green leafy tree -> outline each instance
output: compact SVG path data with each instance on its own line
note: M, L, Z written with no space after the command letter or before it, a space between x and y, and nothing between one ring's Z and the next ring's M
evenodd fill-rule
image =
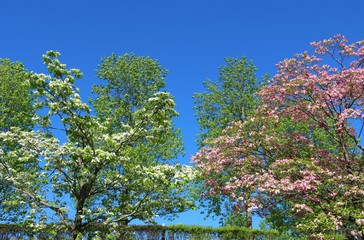
M99 117L113 121L108 130L111 133L116 133L123 129L124 124L133 127L138 124L134 114L136 110L145 108L156 93L165 87L165 78L168 72L156 61L148 57L138 57L133 54L126 54L122 56L112 55L102 60L102 64L97 72L99 78L106 81L107 85L95 85L92 90L96 95L96 99L91 102ZM130 153L133 157L133 161L143 164L147 164L150 162L170 160L174 158L183 151L183 144L179 129L175 128L171 121L170 131L159 132L164 135L155 136L147 141L144 138L134 142L130 149ZM176 116L176 114L171 114L170 117Z
M253 64L253 63L244 56L240 58L225 58L226 65L219 67L219 77L217 81L207 80L203 82L206 91L201 93L195 93L193 97L195 100L195 104L194 108L198 123L202 132L198 137L198 142L199 148L203 146L205 140L220 136L225 128L232 122L241 120L247 117L256 108L258 99L256 93L260 88L267 76L262 79L257 79L256 74L257 69Z
M37 231L53 231L66 230L72 233L72 239L78 239L90 229L102 224L112 231L113 227L124 225L134 219L150 222L157 216L169 216L194 206L194 199L188 194L189 182L195 177L192 167L166 162L181 151L179 133L173 128L172 118L177 116L173 99L169 93L159 91L164 85L163 79L166 73L156 61L131 55L119 57L114 56L104 59L98 72L99 76L107 81L106 85L93 87L96 96L92 101L96 113L92 115L90 106L81 100L78 90L73 82L83 76L78 69L69 69L58 60L59 52L50 51L43 58L50 74L34 74L30 82L34 90L34 106L39 110L36 119L39 130L27 131L14 127L9 131L0 134L0 142L6 144L16 144L21 147L8 152L0 151L0 157L6 160L0 169L21 201L29 200L31 207L26 223ZM35 171L16 168L12 165L24 163L31 165ZM160 144L171 148L158 152L158 148L152 148ZM51 221L59 223L50 226ZM60 137L63 132L64 139Z
M18 62L13 63L8 59L0 59L0 127L2 131L8 131L12 127L16 126L25 129L29 129L32 125L32 118L34 111L31 101L31 96L30 92L29 79L30 73L23 67L22 63Z
M217 81L208 80L203 83L207 92L197 93L194 94L195 104L194 108L198 123L202 132L198 137L198 144L200 148L208 146L211 144L210 140L224 134L224 130L233 122L243 120L253 112L257 105L259 100L256 93L264 83L267 77L266 75L260 80L256 75L257 68L244 56L240 58L225 58L226 65L219 68L219 77ZM229 221L230 217L236 218L241 215L235 215L232 204L229 198L223 195L216 195L208 194L209 189L205 188L201 193L204 197L202 201L203 205L208 208L208 214L220 215L223 218L222 223ZM246 211L244 218L248 227L252 227L252 216ZM222 180L227 177L222 176Z
M246 215L245 215L241 213L232 212L224 219L223 226L227 226L242 227L248 227L247 224L247 222Z
M0 126L1 132L5 132L9 131L11 127L18 127L24 130L30 129L33 124L32 118L34 113L34 109L31 103L31 98L29 80L30 73L26 70L20 62L13 63L8 59L0 59ZM25 203L19 202L16 195L12 190L8 182L1 173L0 175L0 221L11 221L13 222L24 215L26 211ZM8 152L13 149L17 148L17 146L12 144L2 146L4 152ZM0 164L4 164L5 159L0 158Z

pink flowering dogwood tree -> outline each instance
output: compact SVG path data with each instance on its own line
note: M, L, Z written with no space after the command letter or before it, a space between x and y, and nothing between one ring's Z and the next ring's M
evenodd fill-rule
M242 122L232 123L223 136L209 141L208 146L200 150L193 159L198 170L205 181L205 195L219 194L226 196L236 203L236 209L264 216L281 216L281 221L289 225L291 231L297 234L309 234L319 238L327 234L341 234L350 239L364 238L364 149L361 140L364 122L364 40L349 45L344 36L337 35L331 39L311 43L315 50L313 54L305 52L278 63L278 72L267 86L262 88L259 93L262 102L253 115Z

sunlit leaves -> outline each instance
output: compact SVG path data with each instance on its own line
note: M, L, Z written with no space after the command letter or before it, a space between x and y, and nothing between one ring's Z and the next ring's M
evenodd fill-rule
M173 215L192 207L194 202L189 193L189 182L194 179L194 170L190 167L166 163L182 151L182 144L179 130L175 129L171 119L177 115L173 98L169 93L158 91L165 86L164 79L166 72L157 62L151 59L127 55L119 58L113 55L104 60L99 72L100 76L108 81L106 88L99 86L94 87L96 96L92 102L96 113L91 113L91 107L81 99L78 88L73 83L83 75L76 69L69 69L59 61L60 53L51 51L42 57L50 75L31 74L28 79L33 90L34 108L38 110L36 115L30 119L35 120L37 131L27 131L9 126L9 130L0 134L0 141L2 148L0 152L2 178L17 195L17 200L11 198L7 199L6 205L17 206L15 201L22 202L29 202L29 213L24 222L38 230L44 230L45 224L51 221L60 222L59 226L68 229L75 238L89 226L96 223L113 224L126 224L133 219L152 221L157 216ZM118 60L115 69L112 62ZM8 145L18 146L11 150ZM119 91L126 91L119 95Z
M338 35L333 38L312 44L315 48L315 52L312 56L307 52L295 55L293 59L286 59L278 64L278 72L267 85L260 90L261 103L251 116L244 121L230 124L223 136L208 141L209 146L201 149L194 158L197 168L205 179L206 195L225 195L238 204L239 198L245 200L246 189L251 189L251 201L244 204L263 216L272 215L268 218L275 227L288 230L293 234L307 234L318 238L326 234L342 234L349 238L363 238L363 233L364 203L363 148L361 140L363 122L364 98L364 72L361 64L363 57L363 41L349 45L343 36ZM280 212L285 212L284 217Z

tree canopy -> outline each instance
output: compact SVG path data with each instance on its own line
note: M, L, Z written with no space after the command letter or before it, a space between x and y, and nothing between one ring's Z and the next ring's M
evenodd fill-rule
M30 86L29 81L30 74L20 62L12 62L8 59L0 59L0 124L1 132L8 132L13 127L17 127L25 130L29 129L33 126L33 122L32 118L34 113L30 91ZM0 175L0 221L11 221L21 217L25 214L24 209L26 205L17 199L17 195L9 185L9 182ZM2 146L2 151L9 152L20 147L15 144L7 144ZM0 158L0 164L4 163L5 159Z
M209 146L212 139L225 135L224 130L236 121L241 121L247 118L254 110L258 105L259 99L256 94L259 89L264 83L267 77L266 75L260 80L256 75L257 68L244 56L240 58L225 58L226 65L219 67L219 77L216 81L208 80L203 82L206 91L201 93L194 93L195 104L194 108L198 123L202 132L198 137L198 144L200 148ZM201 193L204 197L201 202L207 207L209 216L211 214L221 216L225 224L232 224L232 222L240 217L245 218L234 222L241 226L241 221L246 221L245 225L251 228L252 224L251 216L247 211L243 211L245 216L233 213L230 199L223 194L208 194L209 190L202 188ZM221 175L210 175L207 179L202 175L202 182L206 181L206 185L212 179L219 179L223 182L227 177L226 172Z
M29 82L30 73L26 70L20 62L13 63L8 59L0 59L0 126L2 131L8 131L12 127L16 126L24 129L28 128L32 126L32 118L34 111L33 107L31 103L31 98Z
M91 106L81 100L75 81L83 76L79 69L69 69L59 61L59 52L50 51L42 57L50 74L32 74L28 81L33 90L33 106L37 111L33 118L37 125L33 130L24 130L17 126L12 126L8 131L0 133L0 157L2 161L0 168L2 178L17 195L17 201L29 203L28 215L20 222L32 227L37 231L53 231L65 229L72 233L73 239L79 238L89 227L99 224L115 227L126 224L134 219L150 222L157 216L170 216L194 206L194 201L188 191L190 180L194 178L194 172L191 167L167 162L181 152L182 144L179 131L174 128L172 118L178 115L174 109L175 105L171 94L159 90L165 85L164 78L166 71L154 60L129 54L119 57L114 56L104 59L98 72L99 76L108 82L105 86L94 86L96 97L91 100L96 113L92 113ZM5 147L11 143L20 147L11 150ZM49 230L50 222L58 223Z
M241 205L271 221L273 227L284 227L297 237L301 234L322 237L326 234L341 234L352 240L363 236L364 217L363 146L361 141L363 125L364 77L363 61L364 55L364 42L360 41L349 45L343 36L337 34L334 38L312 43L315 50L312 55L306 52L278 63L278 72L267 85L260 90L259 95L262 101L252 115L245 120L233 123L225 130L225 134L210 141L210 145L200 150L194 158L196 167L205 179L206 195L224 195L234 202L238 210Z
M266 77L260 80L256 75L257 68L252 64L254 63L243 56L240 58L225 58L226 65L219 67L219 78L215 81L209 79L203 82L205 88L205 92L195 93L193 97L195 101L195 105L194 108L198 123L202 132L198 135L198 144L200 147L204 145L204 141L221 135L222 131L232 122L244 119L248 115L256 108L258 98L256 94Z
M93 86L88 103L82 100L75 81L83 77L81 71L61 63L59 52L49 51L42 57L48 73L31 73L20 63L0 58L0 183L0 222L13 223L50 236L56 236L58 231L70 233L74 239L97 236L97 228L107 231L112 238L120 238L114 230L129 224L134 218L152 224L157 216L172 217L179 213L195 207L196 187L200 186L201 202L207 203L208 214L225 215L224 225L252 227L252 215L256 214L265 219L262 226L279 230L286 237L323 239L338 235L348 239L362 239L364 235L364 148L362 138L364 126L364 41L349 43L345 37L337 35L330 39L311 43L315 51L298 54L277 64L278 72L266 83L267 77L257 78L255 65L245 58L225 58L226 65L221 67L217 81L205 80L204 85L207 91L194 94L196 117L201 129L197 142L199 150L192 158L193 166L179 165L176 159L184 153L181 133L172 120L177 116L173 96L165 90L167 72L155 59L128 54L118 56L114 54L101 60L97 73L100 83Z

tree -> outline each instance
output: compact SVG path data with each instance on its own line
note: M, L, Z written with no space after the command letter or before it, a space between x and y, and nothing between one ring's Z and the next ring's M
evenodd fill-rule
M34 112L31 102L30 86L28 81L30 74L19 61L14 63L7 59L0 59L0 127L2 132L6 132L10 130L11 127L18 127L24 130L30 129L33 125L32 119ZM3 175L1 173L0 178L0 221L15 221L26 213L22 211L25 208L23 204L18 201L15 193L11 191L7 181L5 180ZM6 145L1 147L7 152L18 147L15 145ZM0 159L0 164L4 164L3 159Z
M261 137L263 132L273 129L273 123L271 126L269 121L264 122L258 115L248 117L245 121L232 122L222 133L219 137L209 140L208 145L200 149L192 159L198 172L198 175L204 180L203 190L204 188L203 197L206 199L213 199L213 205L218 206L216 203L221 204L220 199L226 199L229 203L233 214L241 214L245 216L247 227L252 227L252 215L255 213L264 218L264 211L258 211L262 208L262 202L267 199L262 192L258 191L255 180L258 180L257 176L262 175L265 167L270 159L264 145L264 141Z
M224 136L214 140L211 147L200 150L195 159L198 168L207 176L211 172L215 174L228 173L226 181L221 185L220 181L210 183L212 193L224 194L237 201L244 201L246 196L235 194L243 189L250 188L254 193L254 210L263 214L281 214L281 219L272 223L284 226L289 222L292 233L322 237L326 234L341 234L350 239L359 239L363 237L364 216L363 147L361 141L363 123L364 70L362 66L364 54L364 40L349 45L344 37L338 35L330 39L311 44L316 49L312 56L305 52L278 64L278 72L269 84L260 90L261 103L252 117L243 122L233 123ZM337 69L329 66L325 62L338 65ZM213 156L218 154L218 158Z
M247 222L246 216L247 217L246 215L241 213L242 212L231 212L226 218L225 220L224 218L223 226L227 226L244 227L248 227L247 224L248 220Z
M152 89L142 92L149 95L134 95L133 101L129 101L126 93L119 94L117 91L124 89L123 83L129 87L136 87L133 81L147 79L142 89L128 89L132 94L163 80L158 73L161 68L157 62L147 58L146 72L142 71L145 58L139 58L129 54L119 58L113 56L104 60L100 68L99 74L107 79L108 83L106 87L96 86L94 91L99 95L92 101L97 113L91 115L91 108L81 100L78 90L73 82L83 76L78 69L67 69L65 64L60 63L58 52L50 51L42 57L50 75L34 74L30 81L34 91L34 106L38 109L36 118L39 130L27 131L14 127L9 131L0 134L1 143L17 144L21 147L8 152L2 151L0 157L6 160L0 169L21 201L28 200L31 204L30 213L26 222L36 230L49 231L68 230L74 239L80 238L87 230L100 224L105 225L110 229L125 224L136 218L145 221L152 221L156 215L166 216L183 211L193 206L194 202L187 192L189 187L188 183L195 175L191 167L165 162L171 157L180 152L180 146L160 153L150 148L160 143L168 146L166 136L174 143L179 141L178 131L173 129L172 118L177 116L171 94L164 92L158 92L163 83ZM125 63L126 69L107 67L108 59L118 59ZM12 166L16 165L27 164L32 166L36 171L29 172ZM114 73L122 78L110 78L103 73ZM133 107L116 106L116 104L130 103ZM138 76L125 79L119 71L126 71L125 76ZM136 154L146 150L141 157ZM52 221L60 223L49 226ZM151 71L157 74L148 75Z
M29 129L32 125L32 117L34 113L34 110L31 104L30 86L27 80L29 77L30 73L23 67L22 63L18 62L13 63L8 59L0 59L0 126L2 131L8 131L12 127L16 126L25 129Z
M200 148L205 145L205 140L220 136L223 130L232 122L244 119L247 116L256 108L258 98L257 98L256 94L263 82L256 77L257 68L244 56L240 58L225 58L226 66L220 66L219 71L219 77L217 81L207 80L203 82L207 92L197 93L194 94L195 104L194 108L198 123L202 132L198 137L198 144Z
M211 144L209 140L223 135L224 129L228 127L232 122L242 120L252 113L258 103L258 98L256 93L264 82L260 80L256 77L256 68L253 63L243 56L242 58L225 58L226 66L221 66L219 70L220 75L216 82L208 80L203 83L206 89L206 92L194 94L196 116L202 132L198 137L198 144L200 148L208 146ZM205 197L202 202L207 200L209 212L217 215L221 215L228 220L230 215L237 216L232 211L231 201L222 195L215 195L207 194L210 188L202 189L202 194ZM250 213L245 211L246 219L248 228L252 226L252 219ZM219 177L223 182L226 176L220 175L215 177ZM266 75L263 79L264 81L267 77Z
M135 110L144 108L156 92L165 87L165 78L167 74L167 70L163 69L158 62L148 57L138 57L132 54L126 54L119 57L112 55L102 60L98 74L99 78L107 81L107 85L95 85L93 91L97 97L92 103L93 106L100 118L109 119L113 121L109 130L110 133L115 133L123 129L124 124L135 127L137 123L134 115ZM169 131L159 132L164 135L156 136L148 141L141 139L135 142L130 150L135 162L142 164L147 164L156 160L163 161L175 158L183 151L183 144L179 129L177 129L172 125ZM176 116L176 113L169 116L172 117Z
M294 199L293 210L298 214L303 214L301 225L297 226L298 231L313 232L319 234L332 231L345 234L348 239L359 236L363 237L363 189L363 147L360 141L363 123L363 92L364 71L362 67L364 52L364 41L348 44L344 36L338 35L331 39L311 44L315 47L315 54L311 56L307 53L297 55L292 59L284 61L279 64L279 72L275 77L275 81L270 87L262 90L262 98L270 100L270 106L275 108L269 114L280 117L289 117L296 122L310 122L310 132L317 133L326 141L314 141L304 132L297 135L311 141L307 149L312 151L311 157L302 164L299 177L290 176L290 186L301 192L301 199ZM290 158L285 162L279 163L280 171L292 170L294 158ZM338 66L335 68L321 63L325 60ZM291 192L279 183L278 187L287 194Z

